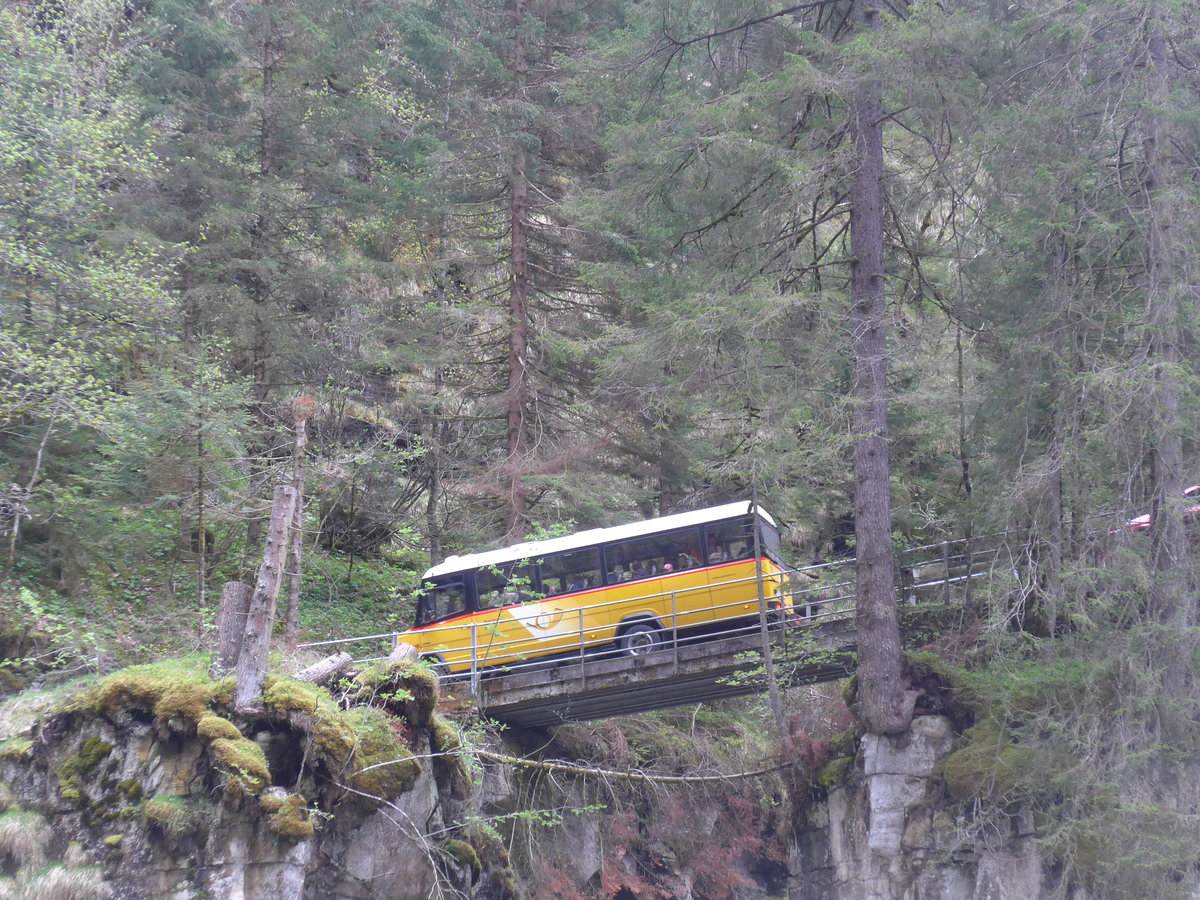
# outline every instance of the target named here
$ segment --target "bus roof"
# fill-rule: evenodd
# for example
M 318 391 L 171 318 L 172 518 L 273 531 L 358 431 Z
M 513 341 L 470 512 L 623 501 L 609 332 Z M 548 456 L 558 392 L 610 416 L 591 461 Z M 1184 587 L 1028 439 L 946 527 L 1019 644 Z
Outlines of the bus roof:
M 552 553 L 590 546 L 748 515 L 752 507 L 752 501 L 740 501 L 732 503 L 617 526 L 586 530 L 562 537 L 522 543 L 500 549 L 452 557 L 424 572 L 423 580 L 445 575 L 518 560 L 539 558 Z M 757 513 L 773 526 L 775 520 L 760 506 Z

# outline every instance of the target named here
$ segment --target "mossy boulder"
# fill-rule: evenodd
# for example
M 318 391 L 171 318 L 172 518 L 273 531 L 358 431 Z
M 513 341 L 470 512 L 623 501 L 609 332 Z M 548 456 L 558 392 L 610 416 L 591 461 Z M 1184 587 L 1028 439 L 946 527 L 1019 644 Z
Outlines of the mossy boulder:
M 369 795 L 386 799 L 393 798 L 413 788 L 420 771 L 420 766 L 407 746 L 404 734 L 398 729 L 396 720 L 383 711 L 372 707 L 355 707 L 345 713 L 345 718 L 355 738 L 352 752 L 354 765 L 349 782 L 357 790 Z
M 436 675 L 423 662 L 410 660 L 386 661 L 369 667 L 354 678 L 356 689 L 354 699 L 356 703 L 376 705 L 404 716 L 411 724 L 422 727 L 430 721 L 437 704 L 438 690 Z
M 454 839 L 449 839 L 443 844 L 443 848 L 454 862 L 470 873 L 471 881 L 477 880 L 482 870 L 482 864 L 475 848 L 465 841 Z
M 13 737 L 0 744 L 0 759 L 17 761 L 28 759 L 32 753 L 33 741 L 24 737 Z

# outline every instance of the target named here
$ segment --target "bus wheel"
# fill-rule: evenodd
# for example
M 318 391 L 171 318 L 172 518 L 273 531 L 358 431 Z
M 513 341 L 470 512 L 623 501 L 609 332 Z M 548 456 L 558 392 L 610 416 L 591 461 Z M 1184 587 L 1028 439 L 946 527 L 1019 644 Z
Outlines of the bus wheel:
M 620 642 L 621 651 L 630 656 L 639 656 L 654 651 L 661 641 L 661 635 L 659 629 L 653 625 L 645 622 L 638 622 L 628 627 L 621 635 Z
M 429 665 L 430 669 L 436 677 L 439 683 L 444 683 L 450 677 L 449 669 L 447 665 L 440 656 L 433 655 L 425 658 L 426 661 Z

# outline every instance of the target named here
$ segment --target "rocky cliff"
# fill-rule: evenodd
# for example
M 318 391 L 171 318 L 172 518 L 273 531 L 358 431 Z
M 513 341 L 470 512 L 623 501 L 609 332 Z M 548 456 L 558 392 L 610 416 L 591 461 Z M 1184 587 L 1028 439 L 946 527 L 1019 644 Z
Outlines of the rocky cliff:
M 402 898 L 466 897 L 493 900 L 515 897 L 516 887 L 502 842 L 488 829 L 454 822 L 473 778 L 457 753 L 456 731 L 434 713 L 435 683 L 423 669 L 365 672 L 335 697 L 323 689 L 280 678 L 269 680 L 261 709 L 239 716 L 230 711 L 231 681 L 209 682 L 199 659 L 187 663 L 139 667 L 51 695 L 24 694 L 8 702 L 2 717 L 9 738 L 0 746 L 0 896 L 79 897 L 293 900 L 300 898 Z
M 986 723 L 963 729 L 945 715 L 921 715 L 902 735 L 784 744 L 780 762 L 742 778 L 694 775 L 714 763 L 688 737 L 653 723 L 644 729 L 655 743 L 628 746 L 632 723 L 575 731 L 574 740 L 606 740 L 635 763 L 654 760 L 660 780 L 623 779 L 614 769 L 567 772 L 537 764 L 537 757 L 572 757 L 571 728 L 557 735 L 503 735 L 505 754 L 529 757 L 515 762 L 492 753 L 485 765 L 461 749 L 458 730 L 435 712 L 436 684 L 422 667 L 380 667 L 330 691 L 282 678 L 269 679 L 261 707 L 247 716 L 230 710 L 231 683 L 208 680 L 200 660 L 135 668 L 52 693 L 25 692 L 0 708 L 0 712 L 0 897 L 242 900 L 466 898 L 470 900 L 785 900 L 1017 900 L 1106 896 L 1040 854 L 1036 818 L 1018 803 L 982 804 L 980 798 L 1007 796 L 1004 783 L 1029 763 L 1020 746 Z M 1197 885 L 1186 872 L 1175 882 L 1180 897 L 1196 896 Z M 692 732 L 705 716 L 691 712 Z

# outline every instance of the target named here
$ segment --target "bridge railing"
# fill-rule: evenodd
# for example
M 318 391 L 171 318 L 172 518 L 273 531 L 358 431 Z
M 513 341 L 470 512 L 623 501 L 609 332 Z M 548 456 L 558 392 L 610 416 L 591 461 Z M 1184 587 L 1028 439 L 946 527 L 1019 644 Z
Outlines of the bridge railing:
M 753 576 L 627 599 L 605 601 L 549 612 L 539 603 L 497 610 L 495 618 L 471 622 L 468 659 L 455 658 L 455 665 L 468 667 L 456 675 L 468 677 L 475 691 L 481 678 L 504 675 L 549 665 L 576 665 L 585 684 L 588 661 L 611 658 L 621 652 L 609 629 L 598 628 L 596 619 L 621 620 L 621 609 L 657 608 L 658 640 L 644 650 L 669 650 L 677 667 L 679 648 L 695 642 L 750 635 L 757 631 L 776 636 L 797 629 L 855 617 L 855 558 L 847 558 L 787 570 L 782 578 L 768 574 L 761 579 Z M 974 582 L 996 571 L 1003 547 L 1002 535 L 939 542 L 905 549 L 897 553 L 895 580 L 899 602 L 908 604 L 929 603 L 950 604 L 970 600 Z M 364 660 L 385 657 L 400 634 L 396 632 L 304 644 L 309 649 L 346 647 Z M 424 629 L 426 636 L 445 632 L 448 644 L 461 642 L 463 625 Z M 736 601 L 689 603 L 699 593 L 713 594 L 732 590 Z M 547 635 L 535 656 L 528 651 L 533 627 Z M 703 606 L 710 621 L 695 624 L 695 608 Z M 552 615 L 559 617 L 551 629 L 542 628 Z M 779 609 L 778 584 L 786 585 Z

